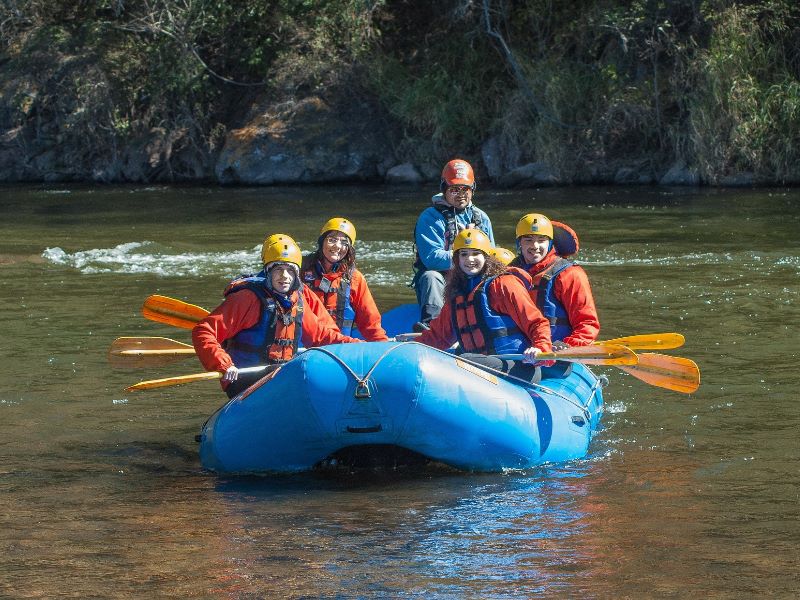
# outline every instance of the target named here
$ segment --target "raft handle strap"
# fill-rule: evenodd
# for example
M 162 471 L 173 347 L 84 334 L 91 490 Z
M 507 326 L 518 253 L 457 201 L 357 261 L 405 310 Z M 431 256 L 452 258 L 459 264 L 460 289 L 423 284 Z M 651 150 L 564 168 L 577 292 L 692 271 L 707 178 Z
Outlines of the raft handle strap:
M 412 342 L 403 342 L 390 347 L 379 357 L 368 371 L 363 377 L 359 377 L 340 357 L 323 347 L 316 347 L 308 348 L 305 352 L 316 351 L 321 352 L 332 358 L 342 366 L 345 370 L 351 374 L 356 381 L 356 388 L 354 396 L 359 399 L 365 399 L 371 397 L 368 385 L 370 377 L 378 365 L 387 355 L 401 346 Z

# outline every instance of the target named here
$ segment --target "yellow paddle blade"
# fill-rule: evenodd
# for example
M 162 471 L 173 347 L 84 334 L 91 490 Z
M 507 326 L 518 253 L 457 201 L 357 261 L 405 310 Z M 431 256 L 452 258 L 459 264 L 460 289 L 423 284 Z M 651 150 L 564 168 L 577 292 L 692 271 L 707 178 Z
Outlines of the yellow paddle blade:
M 643 334 L 624 337 L 616 338 L 602 342 L 596 342 L 593 344 L 616 344 L 625 346 L 633 350 L 662 350 L 678 348 L 684 344 L 685 339 L 683 335 L 678 333 L 658 333 L 654 334 Z
M 196 354 L 192 346 L 163 337 L 119 337 L 112 343 L 108 353 L 108 360 L 112 367 L 126 369 L 147 368 L 164 366 Z
M 142 314 L 147 319 L 185 329 L 192 329 L 197 322 L 209 314 L 207 310 L 201 307 L 168 297 L 159 295 L 151 295 L 145 301 L 142 307 Z
M 649 384 L 678 392 L 690 394 L 698 389 L 700 384 L 700 374 L 698 366 L 690 359 L 654 353 L 642 353 L 638 355 L 639 363 L 634 366 L 620 366 L 619 368 L 629 374 Z
M 144 390 L 179 385 L 199 381 L 221 379 L 224 374 L 214 371 L 193 374 L 153 380 L 143 381 L 125 388 L 126 391 Z M 239 369 L 240 374 L 263 371 L 269 368 L 269 366 L 259 366 L 247 367 Z
M 163 387 L 173 386 L 206 380 L 220 380 L 223 374 L 219 372 L 213 371 L 188 375 L 172 377 L 147 381 L 143 381 L 125 388 L 126 391 L 130 391 L 145 390 Z

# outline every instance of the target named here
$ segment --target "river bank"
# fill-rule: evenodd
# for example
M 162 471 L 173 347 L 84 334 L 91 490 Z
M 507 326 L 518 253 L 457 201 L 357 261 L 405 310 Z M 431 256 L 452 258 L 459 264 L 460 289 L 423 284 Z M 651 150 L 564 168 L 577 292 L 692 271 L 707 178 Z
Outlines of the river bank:
M 541 2 L 512 6 L 492 0 L 400 3 L 339 1 L 270 5 L 248 2 L 158 0 L 154 3 L 55 0 L 0 7 L 0 182 L 194 182 L 255 185 L 368 183 L 411 184 L 437 182 L 442 164 L 458 155 L 474 164 L 480 185 L 515 188 L 585 184 L 715 186 L 771 186 L 800 184 L 800 6 L 788 0 L 645 3 L 610 2 L 577 4 Z

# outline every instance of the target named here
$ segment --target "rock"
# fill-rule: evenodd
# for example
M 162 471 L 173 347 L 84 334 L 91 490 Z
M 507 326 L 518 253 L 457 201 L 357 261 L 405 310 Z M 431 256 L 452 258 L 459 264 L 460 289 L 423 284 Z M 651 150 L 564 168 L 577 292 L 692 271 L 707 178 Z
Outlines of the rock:
M 647 185 L 653 183 L 654 179 L 649 173 L 643 172 L 641 168 L 629 167 L 622 167 L 615 172 L 613 182 L 618 185 Z
M 367 108 L 352 102 L 334 107 L 318 97 L 312 96 L 297 102 L 289 102 L 270 106 L 244 126 L 229 132 L 215 168 L 215 176 L 222 183 L 272 184 L 369 181 L 380 181 L 392 159 L 392 152 L 381 126 Z
M 512 170 L 502 175 L 498 180 L 498 184 L 502 187 L 534 187 L 544 185 L 556 185 L 560 183 L 559 179 L 547 164 L 540 162 L 534 162 L 522 166 Z
M 402 163 L 404 164 L 397 165 L 388 170 L 385 178 L 387 183 L 392 184 L 418 184 L 423 183 L 424 179 L 412 163 Z
M 492 136 L 484 142 L 481 148 L 481 156 L 487 173 L 492 180 L 497 181 L 506 173 L 518 167 L 521 153 L 516 144 L 504 137 Z
M 430 182 L 436 182 L 438 186 L 441 179 L 441 173 L 443 165 L 441 166 L 437 166 L 430 163 L 423 163 L 419 168 L 423 177 L 425 181 Z
M 756 185 L 756 178 L 754 173 L 750 172 L 742 172 L 736 173 L 720 178 L 719 185 L 729 187 L 751 187 Z
M 698 186 L 701 182 L 699 174 L 696 170 L 689 169 L 683 161 L 677 161 L 659 181 L 659 185 L 676 186 Z

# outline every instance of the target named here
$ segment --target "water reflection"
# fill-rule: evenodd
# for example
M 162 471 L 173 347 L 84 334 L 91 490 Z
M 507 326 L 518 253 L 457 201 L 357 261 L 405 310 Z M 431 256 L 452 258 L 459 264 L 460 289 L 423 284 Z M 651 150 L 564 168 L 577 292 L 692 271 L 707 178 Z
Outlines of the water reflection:
M 591 565 L 592 552 L 580 541 L 585 534 L 585 506 L 591 506 L 587 463 L 560 469 L 543 469 L 527 474 L 488 475 L 417 475 L 398 479 L 329 481 L 307 476 L 271 479 L 222 479 L 215 485 L 230 522 L 239 523 L 225 550 L 233 566 L 246 563 L 254 588 L 263 592 L 321 595 L 338 590 L 347 597 L 369 594 L 503 597 L 566 588 Z M 270 573 L 289 570 L 292 574 L 282 581 L 273 581 Z

